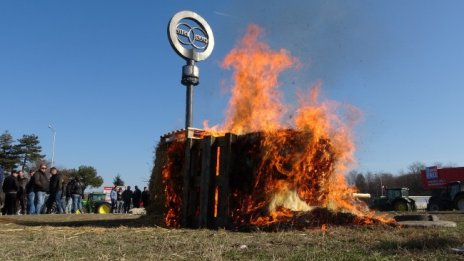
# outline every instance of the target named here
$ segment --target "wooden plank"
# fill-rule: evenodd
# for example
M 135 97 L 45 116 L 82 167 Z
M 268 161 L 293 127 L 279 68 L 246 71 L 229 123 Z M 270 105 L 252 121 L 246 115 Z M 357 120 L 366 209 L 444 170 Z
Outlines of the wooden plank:
M 190 175 L 191 157 L 190 159 L 191 153 L 191 149 L 193 144 L 193 140 L 191 139 L 187 139 L 186 141 L 185 156 L 183 175 L 183 184 L 182 207 L 182 216 L 181 225 L 184 227 L 189 227 L 190 225 L 188 219 L 189 215 L 188 210 L 190 198 L 190 187 L 191 182 Z
M 187 201 L 188 215 L 188 219 L 189 227 L 197 228 L 199 227 L 198 220 L 196 217 L 199 206 L 199 186 L 200 182 L 198 181 L 200 172 L 199 169 L 201 166 L 201 142 L 197 140 L 193 140 L 193 144 L 190 153 L 190 169 L 189 200 Z
M 210 205 L 210 199 L 211 201 L 210 195 L 211 187 L 210 189 L 211 175 L 211 146 L 213 143 L 215 138 L 211 136 L 206 136 L 202 141 L 202 162 L 201 173 L 200 196 L 200 203 L 199 226 L 202 227 L 207 227 L 209 222 L 209 213 L 211 212 Z
M 221 143 L 220 168 L 219 176 L 217 177 L 219 192 L 218 202 L 217 219 L 217 223 L 216 221 L 218 227 L 229 227 L 230 223 L 229 199 L 230 191 L 230 186 L 229 182 L 232 160 L 232 144 L 236 139 L 236 135 L 230 134 L 232 133 L 227 133 L 221 141 Z

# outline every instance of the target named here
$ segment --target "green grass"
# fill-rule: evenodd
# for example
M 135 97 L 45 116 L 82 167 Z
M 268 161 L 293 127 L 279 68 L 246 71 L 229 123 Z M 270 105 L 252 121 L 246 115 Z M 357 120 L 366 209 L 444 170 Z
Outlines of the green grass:
M 440 219 L 454 221 L 458 223 L 458 228 L 398 228 L 386 226 L 346 227 L 329 227 L 325 232 L 320 229 L 312 229 L 269 233 L 263 232 L 254 232 L 248 233 L 214 230 L 167 229 L 148 225 L 149 221 L 129 215 L 54 215 L 7 217 L 0 217 L 0 234 L 1 242 L 0 260 L 215 260 L 464 260 L 464 256 L 453 253 L 449 248 L 464 246 L 464 214 L 439 215 Z

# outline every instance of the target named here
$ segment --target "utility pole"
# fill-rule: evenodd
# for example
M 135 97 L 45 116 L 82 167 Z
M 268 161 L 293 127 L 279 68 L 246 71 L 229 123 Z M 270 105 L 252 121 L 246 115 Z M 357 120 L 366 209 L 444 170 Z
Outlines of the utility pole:
M 55 148 L 56 132 L 55 128 L 50 124 L 49 124 L 48 128 L 52 131 L 53 135 L 52 152 L 51 167 L 54 167 Z

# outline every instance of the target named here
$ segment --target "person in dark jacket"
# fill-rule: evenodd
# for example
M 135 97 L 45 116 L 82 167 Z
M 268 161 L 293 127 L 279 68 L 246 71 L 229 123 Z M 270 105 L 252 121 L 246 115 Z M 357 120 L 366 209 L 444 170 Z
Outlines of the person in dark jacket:
M 19 190 L 19 186 L 17 178 L 18 174 L 18 172 L 14 170 L 13 170 L 11 174 L 12 175 L 7 176 L 4 181 L 2 187 L 3 190 L 5 194 L 5 205 L 2 211 L 3 214 L 12 215 L 16 215 L 17 213 L 16 201 L 17 197 L 17 193 Z
M 18 174 L 18 178 L 17 176 L 19 186 L 19 190 L 17 194 L 17 200 L 19 204 L 18 204 L 20 208 L 19 214 L 24 215 L 26 214 L 26 206 L 27 196 L 26 187 L 29 181 L 29 179 L 24 175 L 23 171 L 19 171 Z
M 149 204 L 150 193 L 149 192 L 147 188 L 148 187 L 144 187 L 144 189 L 142 193 L 142 200 L 144 208 L 147 208 Z
M 122 197 L 122 189 L 120 186 L 117 191 L 117 213 L 124 213 L 124 201 Z
M 123 213 L 129 213 L 129 212 L 131 205 L 131 200 L 133 197 L 133 193 L 130 186 L 128 186 L 126 190 L 122 193 L 122 197 L 124 202 L 124 207 Z
M 49 184 L 49 192 L 50 192 L 48 201 L 47 202 L 47 214 L 51 213 L 52 207 L 55 202 L 57 212 L 60 214 L 64 214 L 64 210 L 61 198 L 62 198 L 63 181 L 63 177 L 61 173 L 58 173 L 58 172 L 57 168 L 53 167 L 50 170 L 51 176 Z
M 76 213 L 77 211 L 78 209 L 82 214 L 83 212 L 81 205 L 81 201 L 84 194 L 85 185 L 83 183 L 80 179 L 79 177 L 75 177 L 69 189 L 70 189 L 70 193 L 72 198 L 73 207 L 72 209 L 72 213 Z
M 69 181 L 68 177 L 64 176 L 63 177 L 62 194 L 62 203 L 65 215 L 66 214 L 71 213 L 71 208 L 72 202 L 72 200 L 70 205 L 69 203 L 69 209 L 68 206 L 68 195 L 67 188 L 68 190 Z
M 72 205 L 72 194 L 71 192 L 73 184 L 74 186 L 75 180 L 76 179 L 71 178 L 70 177 L 66 186 L 66 205 L 67 213 L 73 213 L 72 210 L 73 206 Z
M 138 187 L 139 186 L 135 186 L 133 194 L 133 204 L 135 208 L 140 208 L 140 204 L 142 196 L 142 192 L 141 191 Z
M 35 202 L 34 200 L 35 208 L 35 214 L 40 214 L 44 204 L 45 199 L 45 195 L 48 191 L 49 185 L 49 181 L 46 172 L 47 168 L 48 170 L 47 165 L 43 164 L 41 164 L 39 170 L 34 174 L 33 179 L 32 177 L 33 182 L 32 186 L 35 193 Z
M 2 166 L 0 166 L 0 184 L 3 184 L 4 176 L 4 171 Z
M 35 194 L 33 184 L 34 182 L 33 177 L 35 173 L 35 171 L 31 171 L 29 174 L 29 178 L 28 182 L 26 186 L 27 200 L 27 214 L 32 215 L 30 214 L 35 214 Z
M 3 206 L 4 204 L 4 195 L 2 187 L 3 186 L 4 172 L 3 168 L 0 164 L 0 206 Z

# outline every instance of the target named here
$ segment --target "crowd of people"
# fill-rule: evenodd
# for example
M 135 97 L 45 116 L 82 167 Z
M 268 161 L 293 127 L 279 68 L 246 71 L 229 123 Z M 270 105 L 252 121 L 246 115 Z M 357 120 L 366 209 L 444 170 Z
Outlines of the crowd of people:
M 50 176 L 47 173 L 48 168 L 46 164 L 41 164 L 38 170 L 29 173 L 29 178 L 21 171 L 14 170 L 10 172 L 12 173 L 4 178 L 2 187 L 5 197 L 2 212 L 3 215 L 26 215 L 58 213 L 59 214 L 80 213 L 84 213 L 82 206 L 82 200 L 84 196 L 85 185 L 80 177 L 76 177 L 71 179 L 67 179 L 60 173 L 56 167 L 52 167 L 49 172 Z M 133 192 L 130 187 L 123 191 L 121 187 L 114 186 L 110 194 L 112 213 L 128 213 L 131 207 L 141 207 L 141 205 L 147 206 L 149 197 L 147 188 L 145 187 L 143 192 L 136 186 Z
M 136 185 L 133 192 L 129 186 L 123 191 L 121 187 L 114 186 L 110 194 L 111 204 L 111 213 L 128 213 L 132 206 L 134 208 L 147 207 L 149 203 L 149 192 L 145 186 L 142 192 Z
M 5 195 L 4 206 L 2 210 L 2 215 L 31 214 L 36 214 L 51 213 L 55 206 L 56 212 L 60 214 L 71 213 L 76 213 L 77 210 L 81 209 L 80 202 L 84 194 L 85 186 L 81 179 L 78 176 L 70 180 L 65 180 L 62 174 L 58 172 L 58 169 L 54 167 L 50 168 L 50 179 L 47 174 L 48 165 L 41 164 L 38 170 L 29 173 L 29 178 L 26 177 L 22 171 L 13 170 L 9 176 L 5 177 L 2 188 Z

